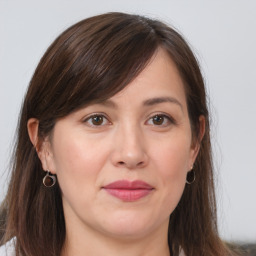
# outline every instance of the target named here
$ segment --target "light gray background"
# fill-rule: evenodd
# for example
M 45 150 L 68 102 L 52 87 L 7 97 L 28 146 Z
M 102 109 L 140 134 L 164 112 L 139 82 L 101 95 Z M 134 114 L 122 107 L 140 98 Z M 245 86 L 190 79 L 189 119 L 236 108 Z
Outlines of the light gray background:
M 217 191 L 219 209 L 218 214 L 221 235 L 224 239 L 233 240 L 245 240 L 256 241 L 256 149 L 256 89 L 255 85 L 256 77 L 256 1 L 220 0 L 213 1 L 207 0 L 168 0 L 131 0 L 127 1 L 115 0 L 101 1 L 55 0 L 33 1 L 21 0 L 0 0 L 0 142 L 0 200 L 2 200 L 7 189 L 8 163 L 12 143 L 21 102 L 27 85 L 38 62 L 47 47 L 58 34 L 73 23 L 89 16 L 109 11 L 120 11 L 143 14 L 161 19 L 173 25 L 184 34 L 191 44 L 201 64 L 210 97 L 210 104 L 212 115 L 212 135 L 215 158 L 214 162 L 218 178 Z

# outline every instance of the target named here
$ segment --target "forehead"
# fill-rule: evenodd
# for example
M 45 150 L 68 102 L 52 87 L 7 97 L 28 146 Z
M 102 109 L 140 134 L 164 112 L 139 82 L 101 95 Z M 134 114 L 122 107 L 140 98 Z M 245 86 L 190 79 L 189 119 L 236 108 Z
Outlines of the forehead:
M 175 63 L 172 60 L 167 52 L 163 49 L 159 48 L 153 56 L 148 64 L 137 77 L 122 90 L 109 99 L 116 101 L 124 102 L 127 97 L 128 102 L 127 103 L 131 104 L 137 100 L 135 99 L 140 99 L 142 102 L 150 98 L 165 97 L 171 97 L 176 98 L 183 104 L 181 105 L 186 105 L 186 99 L 184 85 L 181 77 Z M 131 102 L 131 98 L 133 99 Z

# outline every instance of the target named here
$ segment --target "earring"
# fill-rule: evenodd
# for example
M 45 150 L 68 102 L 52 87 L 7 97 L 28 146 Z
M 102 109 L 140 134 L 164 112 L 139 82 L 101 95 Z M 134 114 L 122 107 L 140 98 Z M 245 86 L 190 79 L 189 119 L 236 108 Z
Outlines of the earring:
M 56 181 L 56 177 L 53 175 L 48 171 L 47 172 L 44 178 L 43 179 L 43 183 L 45 187 L 50 188 L 48 187 L 53 187 L 55 185 Z
M 190 185 L 190 184 L 194 183 L 194 182 L 196 178 L 195 171 L 193 170 L 193 166 L 192 164 L 191 170 L 187 173 L 186 182 L 186 183 Z

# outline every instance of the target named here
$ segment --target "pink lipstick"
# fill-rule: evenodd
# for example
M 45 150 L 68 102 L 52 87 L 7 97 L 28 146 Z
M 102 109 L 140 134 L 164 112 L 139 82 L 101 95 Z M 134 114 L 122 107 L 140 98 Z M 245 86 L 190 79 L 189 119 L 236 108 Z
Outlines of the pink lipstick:
M 150 193 L 151 193 L 154 188 L 150 185 L 143 181 L 137 180 L 133 181 L 123 180 L 118 180 L 103 187 L 109 194 L 122 200 L 128 202 L 130 202 L 138 200 L 146 196 Z

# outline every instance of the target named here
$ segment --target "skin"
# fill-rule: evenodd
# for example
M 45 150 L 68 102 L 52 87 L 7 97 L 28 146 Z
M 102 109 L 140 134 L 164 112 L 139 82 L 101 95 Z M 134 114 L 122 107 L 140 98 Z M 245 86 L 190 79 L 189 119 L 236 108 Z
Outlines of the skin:
M 56 174 L 61 187 L 67 234 L 66 241 L 61 255 L 169 255 L 167 236 L 169 217 L 179 202 L 185 186 L 187 172 L 191 170 L 199 149 L 199 142 L 193 143 L 183 83 L 175 65 L 164 50 L 159 49 L 145 69 L 123 90 L 102 104 L 91 105 L 77 111 L 57 121 L 50 139 L 46 138 L 38 152 L 44 169 Z M 141 180 L 151 185 L 153 189 L 147 196 L 131 202 L 126 202 L 107 193 L 103 187 L 112 182 L 123 179 L 131 181 Z M 37 136 L 38 122 L 35 118 L 28 121 L 28 128 L 31 140 L 36 145 L 38 140 Z M 201 138 L 203 135 L 203 118 L 201 118 Z

